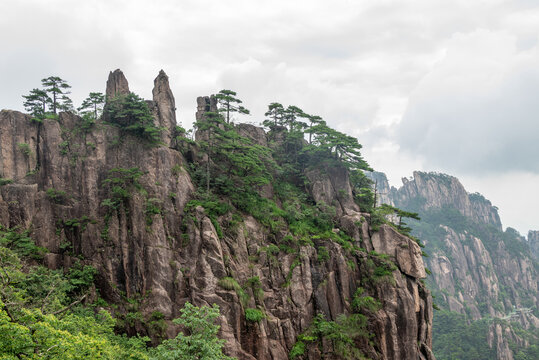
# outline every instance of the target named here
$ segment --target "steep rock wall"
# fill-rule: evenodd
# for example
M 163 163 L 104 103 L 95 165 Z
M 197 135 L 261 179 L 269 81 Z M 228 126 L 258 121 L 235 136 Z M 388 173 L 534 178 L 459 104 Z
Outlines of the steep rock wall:
M 496 208 L 480 194 L 468 194 L 456 178 L 443 174 L 415 172 L 413 179 L 403 179 L 403 187 L 392 190 L 390 198 L 397 207 L 418 212 L 422 218 L 421 222 L 412 224 L 412 228 L 417 228 L 417 235 L 425 242 L 427 254 L 426 263 L 433 276 L 427 281 L 436 296 L 438 305 L 445 309 L 463 314 L 474 320 L 490 317 L 506 320 L 517 321 L 526 329 L 535 329 L 539 324 L 539 320 L 531 310 L 539 305 L 537 264 L 532 257 L 534 240 L 534 232 L 530 232 L 527 241 L 514 230 L 501 231 L 501 223 Z M 516 335 L 509 324 L 504 325 L 497 323 L 488 328 L 489 345 L 496 347 L 498 359 L 513 359 L 513 354 L 508 342 L 523 343 L 523 339 Z M 458 211 L 462 216 L 457 216 L 452 210 Z
M 357 345 L 372 359 L 433 359 L 431 344 L 432 301 L 429 292 L 421 280 L 425 275 L 421 252 L 416 243 L 385 225 L 376 233 L 368 226 L 367 218 L 353 202 L 347 173 L 341 169 L 308 175 L 313 185 L 311 195 L 315 200 L 338 204 L 341 227 L 363 251 L 352 251 L 330 240 L 314 239 L 314 246 L 302 246 L 296 254 L 268 252 L 268 245 L 277 243 L 286 232 L 276 237 L 250 215 L 245 215 L 241 223 L 233 227 L 226 215 L 217 220 L 223 232 L 222 237 L 200 206 L 187 215 L 184 208 L 195 190 L 186 168 L 186 161 L 181 153 L 167 146 L 151 147 L 114 126 L 99 121 L 89 132 L 81 128 L 81 118 L 68 113 L 61 113 L 58 120 L 46 120 L 41 124 L 31 123 L 29 115 L 3 110 L 0 114 L 0 176 L 14 182 L 0 187 L 0 222 L 2 226 L 28 228 L 38 245 L 45 246 L 49 251 L 44 260 L 52 268 L 68 267 L 78 260 L 96 267 L 99 272 L 96 284 L 100 294 L 109 302 L 122 304 L 125 298 L 143 298 L 140 310 L 146 315 L 159 311 L 169 320 L 175 318 L 186 301 L 199 305 L 216 303 L 221 307 L 220 335 L 227 340 L 226 351 L 240 359 L 286 359 L 299 334 L 308 329 L 317 313 L 322 313 L 329 321 L 351 312 L 351 302 L 357 288 L 362 286 L 368 294 L 381 302 L 381 309 L 369 314 L 368 330 L 375 337 Z M 155 83 L 153 103 L 156 119 L 165 129 L 163 141 L 166 145 L 174 129 L 174 100 L 165 73 L 160 73 Z M 256 276 L 260 279 L 262 295 L 254 289 L 247 289 L 248 299 L 243 305 L 236 291 L 223 288 L 218 282 L 225 277 L 233 277 L 241 285 Z M 389 275 L 372 280 L 378 257 L 366 252 L 372 250 L 387 254 L 396 265 Z M 129 92 L 128 84 L 120 70 L 110 73 L 107 89 L 107 95 Z M 129 194 L 113 212 L 105 203 L 113 197 L 110 181 L 120 181 Z M 308 358 L 337 358 L 328 344 L 308 348 Z M 244 307 L 261 309 L 266 316 L 258 323 L 246 321 Z M 239 131 L 262 139 L 263 130 L 241 125 Z M 211 98 L 198 98 L 199 111 L 212 107 Z M 143 323 L 135 323 L 130 332 L 146 331 Z M 22 152 L 19 143 L 27 143 L 31 153 Z M 174 336 L 178 329 L 169 325 L 167 336 Z M 321 246 L 328 251 L 327 260 L 320 257 Z M 136 177 L 134 168 L 142 172 Z

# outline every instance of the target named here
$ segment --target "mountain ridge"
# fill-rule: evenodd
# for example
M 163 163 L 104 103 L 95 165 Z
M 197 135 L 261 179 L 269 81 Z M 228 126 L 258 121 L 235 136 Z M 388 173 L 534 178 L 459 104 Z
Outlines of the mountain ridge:
M 467 193 L 456 177 L 438 173 L 414 172 L 411 179 L 403 178 L 403 186 L 399 188 L 390 187 L 384 174 L 376 173 L 370 175 L 382 193 L 380 203 L 388 203 L 408 211 L 418 212 L 422 221 L 409 221 L 414 235 L 419 237 L 425 242 L 425 250 L 429 255 L 425 262 L 433 275 L 426 280 L 436 297 L 435 301 L 442 309 L 465 316 L 470 321 L 478 321 L 482 319 L 504 319 L 507 323 L 490 324 L 485 338 L 499 359 L 513 359 L 522 348 L 531 345 L 518 337 L 509 321 L 517 321 L 518 325 L 537 335 L 538 321 L 537 314 L 538 300 L 537 259 L 532 256 L 536 233 L 530 230 L 528 241 L 515 230 L 509 227 L 502 231 L 498 209 L 478 193 Z M 436 353 L 443 360 L 451 351 L 447 353 Z M 532 337 L 536 344 L 538 336 Z
M 153 100 L 145 101 L 156 123 L 162 130 L 157 144 L 143 139 L 128 127 L 130 118 L 122 118 L 123 124 L 114 124 L 113 112 L 107 112 L 104 119 L 84 127 L 84 119 L 67 111 L 37 123 L 28 115 L 6 110 L 0 111 L 0 170 L 3 181 L 0 187 L 0 224 L 9 229 L 25 229 L 38 246 L 46 248 L 42 263 L 53 269 L 70 269 L 75 263 L 95 267 L 97 272 L 93 286 L 83 301 L 89 303 L 106 301 L 118 321 L 119 330 L 130 335 L 150 335 L 155 345 L 165 338 L 173 338 L 181 328 L 172 322 L 187 301 L 199 306 L 217 303 L 221 310 L 218 322 L 227 354 L 242 359 L 286 359 L 292 352 L 295 358 L 342 358 L 364 356 L 376 359 L 434 359 L 431 349 L 432 299 L 422 280 L 426 275 L 419 244 L 384 223 L 376 230 L 369 224 L 370 214 L 362 212 L 355 202 L 348 171 L 332 157 L 317 169 L 293 174 L 291 181 L 256 182 L 255 191 L 236 198 L 212 196 L 210 187 L 227 184 L 224 177 L 214 176 L 206 183 L 204 175 L 219 165 L 217 158 L 226 164 L 226 154 L 204 152 L 204 141 L 212 141 L 215 132 L 229 128 L 233 146 L 242 146 L 231 155 L 255 150 L 265 154 L 277 153 L 287 146 L 296 150 L 304 143 L 288 136 L 288 129 L 276 129 L 270 135 L 260 128 L 250 125 L 220 125 L 211 130 L 199 128 L 193 143 L 175 124 L 174 101 L 165 72 L 160 72 L 154 83 Z M 131 94 L 123 73 L 117 70 L 108 74 L 106 110 Z M 196 119 L 201 124 L 211 121 L 215 103 L 214 97 L 199 97 Z M 304 173 L 307 183 L 296 182 Z M 21 151 L 19 144 L 27 144 L 28 151 Z

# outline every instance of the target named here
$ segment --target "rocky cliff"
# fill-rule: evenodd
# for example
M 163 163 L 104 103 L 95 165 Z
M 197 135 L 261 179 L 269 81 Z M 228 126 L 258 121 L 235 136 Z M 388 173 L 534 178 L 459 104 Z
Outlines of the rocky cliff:
M 467 319 L 477 320 L 486 318 L 518 321 L 522 327 L 536 333 L 539 322 L 536 310 L 539 304 L 537 263 L 530 255 L 530 245 L 534 244 L 534 233 L 530 231 L 529 242 L 513 229 L 509 228 L 503 233 L 500 219 L 496 208 L 480 194 L 468 194 L 457 178 L 448 175 L 435 173 L 414 172 L 413 179 L 403 179 L 403 186 L 398 189 L 392 188 L 390 195 L 391 202 L 403 209 L 420 213 L 422 222 L 411 221 L 415 234 L 425 242 L 425 249 L 429 256 L 425 261 L 432 274 L 427 281 L 436 297 L 435 302 L 443 309 L 466 315 Z M 526 342 L 516 335 L 509 324 L 494 323 L 489 327 L 488 343 L 495 348 L 498 359 L 513 359 L 513 352 L 508 345 Z
M 205 161 L 196 144 L 180 152 L 176 140 L 175 102 L 165 72 L 160 72 L 154 83 L 153 100 L 148 102 L 157 124 L 163 128 L 161 146 L 151 146 L 118 126 L 99 120 L 94 124 L 85 124 L 82 118 L 70 113 L 60 113 L 58 118 L 32 122 L 29 115 L 3 109 L 0 113 L 0 222 L 3 227 L 27 229 L 37 244 L 48 249 L 43 261 L 51 268 L 67 268 L 77 261 L 97 267 L 96 295 L 117 306 L 118 317 L 137 311 L 123 327 L 130 334 L 150 334 L 156 342 L 160 338 L 148 324 L 154 314 L 162 314 L 168 325 L 161 336 L 173 337 L 178 330 L 171 321 L 187 301 L 200 305 L 216 303 L 221 307 L 220 336 L 226 340 L 226 353 L 240 359 L 287 359 L 299 336 L 311 331 L 318 318 L 340 326 L 357 311 L 367 318 L 366 333 L 347 347 L 356 347 L 366 356 L 373 359 L 434 359 L 431 349 L 432 299 L 422 280 L 426 275 L 418 244 L 385 224 L 376 232 L 369 225 L 369 214 L 362 213 L 353 201 L 347 171 L 340 167 L 313 169 L 306 173 L 308 197 L 314 204 L 335 206 L 335 227 L 330 234 L 297 239 L 286 225 L 275 229 L 244 211 L 210 216 L 208 210 L 194 201 L 196 188 L 190 174 L 196 160 Z M 339 358 L 343 356 L 332 339 L 304 339 L 305 350 L 298 358 Z M 128 83 L 120 70 L 110 73 L 106 90 L 109 99 L 129 92 Z M 260 145 L 267 144 L 266 134 L 261 128 L 239 124 L 236 131 Z M 198 121 L 213 105 L 211 98 L 198 98 Z M 353 305 L 353 301 L 373 297 L 380 307 L 365 309 Z M 270 185 L 260 193 L 282 204 Z M 255 321 L 246 318 L 246 309 L 255 309 L 263 316 Z
M 532 254 L 537 261 L 539 261 L 539 231 L 534 231 L 530 230 L 528 233 L 528 240 L 530 245 L 531 251 Z

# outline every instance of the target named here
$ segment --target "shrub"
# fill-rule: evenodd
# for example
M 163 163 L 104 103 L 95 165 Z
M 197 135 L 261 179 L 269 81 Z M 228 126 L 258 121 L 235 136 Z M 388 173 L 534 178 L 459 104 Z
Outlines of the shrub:
M 65 204 L 67 201 L 68 197 L 66 192 L 61 190 L 57 190 L 53 188 L 50 188 L 46 190 L 46 194 L 49 199 L 53 202 L 57 204 Z
M 153 221 L 153 216 L 162 214 L 161 200 L 156 198 L 151 198 L 146 201 L 145 215 L 146 217 L 146 223 L 148 226 L 152 225 Z
M 111 122 L 116 125 L 134 135 L 147 140 L 150 144 L 155 145 L 160 144 L 160 137 L 162 128 L 155 126 L 153 116 L 145 100 L 133 93 L 125 95 L 121 95 L 109 100 L 107 104 L 107 111 Z
M 360 287 L 356 291 L 352 303 L 352 307 L 355 312 L 363 313 L 366 312 L 374 312 L 378 311 L 381 307 L 381 303 L 375 299 L 370 296 L 363 296 L 364 289 Z
M 244 307 L 246 306 L 249 300 L 249 296 L 245 291 L 234 278 L 230 277 L 224 277 L 218 281 L 218 285 L 224 289 L 227 290 L 234 290 L 236 293 L 241 303 Z
M 26 156 L 30 156 L 31 154 L 31 152 L 29 144 L 25 143 L 18 143 L 18 147 L 21 152 Z
M 11 179 L 1 178 L 0 176 L 0 186 L 8 185 L 9 184 L 13 183 L 13 180 Z
M 245 309 L 245 316 L 247 321 L 252 322 L 260 322 L 265 316 L 265 315 L 261 310 L 253 308 L 249 308 Z

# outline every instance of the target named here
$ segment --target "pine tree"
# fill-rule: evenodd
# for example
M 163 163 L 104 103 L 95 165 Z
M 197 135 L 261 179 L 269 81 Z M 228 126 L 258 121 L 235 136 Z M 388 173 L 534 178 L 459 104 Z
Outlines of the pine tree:
M 26 101 L 23 104 L 26 110 L 30 112 L 33 116 L 40 119 L 43 118 L 46 112 L 46 106 L 51 100 L 46 91 L 35 88 L 30 91 L 29 95 L 23 95 L 23 97 Z
M 230 123 L 230 117 L 231 113 L 236 112 L 247 115 L 250 114 L 250 111 L 241 105 L 242 101 L 236 97 L 237 93 L 233 91 L 224 89 L 214 96 L 217 100 L 219 107 L 219 112 L 226 114 L 225 118 L 227 123 Z
M 46 93 L 51 95 L 49 103 L 52 108 L 52 112 L 57 115 L 57 110 L 62 110 L 64 111 L 71 110 L 72 106 L 72 103 L 67 94 L 71 93 L 67 89 L 71 88 L 71 86 L 67 84 L 67 82 L 59 77 L 55 76 L 51 76 L 41 80 L 43 88 Z
M 305 132 L 309 133 L 309 144 L 313 143 L 312 142 L 312 136 L 314 132 L 313 129 L 314 126 L 324 123 L 325 125 L 325 123 L 320 116 L 314 115 L 307 115 L 307 119 L 308 119 L 310 123 L 308 128 Z
M 82 111 L 83 113 L 88 112 L 92 112 L 93 110 L 94 119 L 97 119 L 99 114 L 103 111 L 103 105 L 105 101 L 105 95 L 99 92 L 90 92 L 88 97 L 86 98 L 78 109 L 78 111 Z
M 296 130 L 301 130 L 306 127 L 306 123 L 302 122 L 297 119 L 302 118 L 306 118 L 308 115 L 303 112 L 303 110 L 296 106 L 291 105 L 286 108 L 284 112 L 284 123 L 289 126 L 289 132 Z
M 284 114 L 285 110 L 282 104 L 274 102 L 268 105 L 268 110 L 265 114 L 265 116 L 270 117 L 263 122 L 263 125 L 269 128 L 276 127 L 280 125 L 283 125 L 284 118 Z

